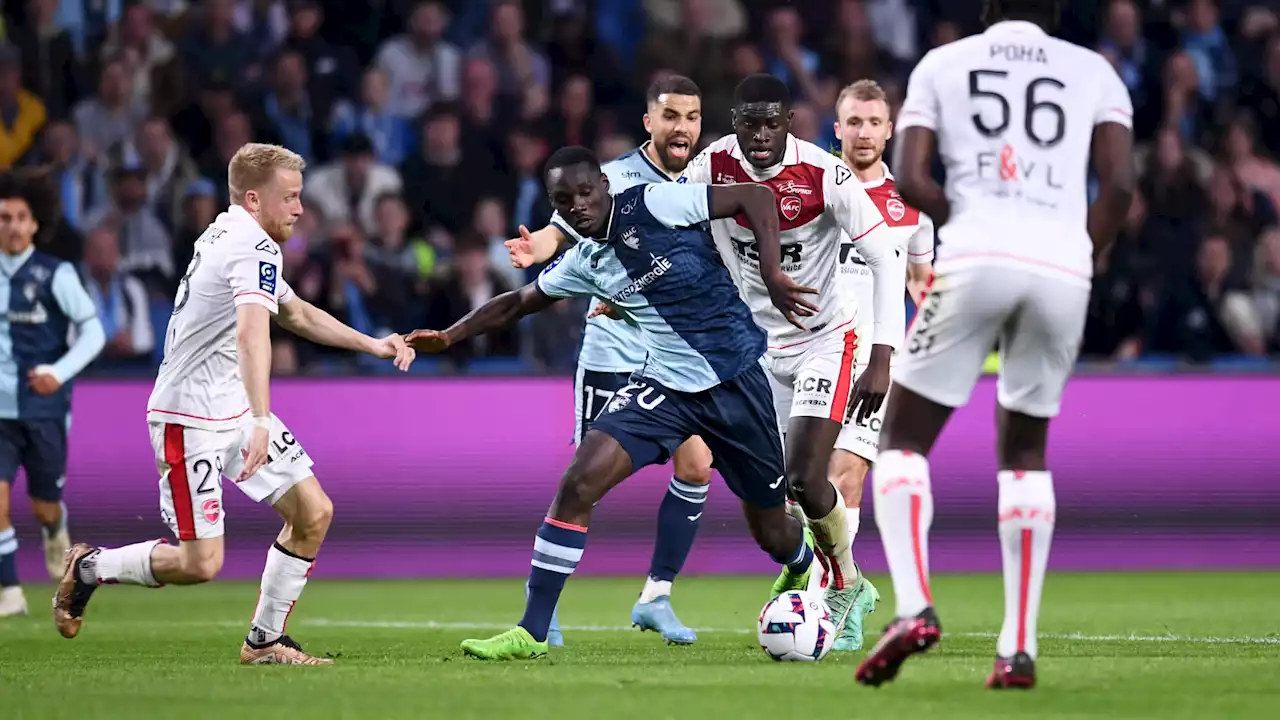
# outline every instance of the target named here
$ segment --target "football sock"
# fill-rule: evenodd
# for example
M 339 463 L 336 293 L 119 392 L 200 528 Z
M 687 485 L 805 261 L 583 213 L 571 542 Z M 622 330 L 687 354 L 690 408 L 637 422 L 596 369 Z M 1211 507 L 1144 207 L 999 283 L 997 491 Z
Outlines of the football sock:
M 880 453 L 874 479 L 874 514 L 892 577 L 898 617 L 913 617 L 932 604 L 928 578 L 928 534 L 933 515 L 933 509 L 928 460 L 923 456 L 905 451 L 891 450 Z
M 709 491 L 709 486 L 692 484 L 673 477 L 659 509 L 657 535 L 649 573 L 650 580 L 665 582 L 668 594 L 671 583 L 682 568 L 691 550 Z
M 128 584 L 149 587 L 161 587 L 152 570 L 151 555 L 154 548 L 164 541 L 152 540 L 116 548 L 100 548 L 86 555 L 79 563 L 79 575 L 82 582 L 93 584 Z
M 787 566 L 794 575 L 799 575 L 804 573 L 810 567 L 814 560 L 815 556 L 813 550 L 804 540 L 803 531 L 800 537 L 799 547 L 786 555 L 781 557 L 774 556 L 773 558 L 777 563 Z
M 292 553 L 277 542 L 269 549 L 260 587 L 260 594 L 248 640 L 253 645 L 264 646 L 275 642 L 285 631 L 288 617 L 301 594 L 315 565 L 315 558 L 304 558 Z
M 18 586 L 19 584 L 16 561 L 16 552 L 18 548 L 18 543 L 14 527 L 10 527 L 0 531 L 0 587 Z
M 808 520 L 804 513 L 804 512 L 799 503 L 791 499 L 786 499 L 786 509 L 788 513 L 794 517 L 804 525 L 808 525 Z
M 584 552 L 587 536 L 587 528 L 556 520 L 548 517 L 538 530 L 531 562 L 525 613 L 519 624 L 538 642 L 545 641 L 552 616 L 566 581 L 576 568 Z
M 1037 619 L 1055 521 L 1056 505 L 1051 472 L 1000 471 L 998 475 L 999 493 L 998 505 L 999 533 L 1002 552 L 1005 593 L 1005 612 L 1003 624 L 997 642 L 997 654 L 1007 658 L 1022 650 L 1035 659 L 1037 652 Z
M 825 517 L 817 519 L 810 518 L 808 525 L 813 531 L 818 548 L 823 554 L 829 574 L 828 587 L 837 590 L 851 588 L 858 578 L 857 570 L 853 560 L 844 504 L 839 495 L 830 512 Z
M 847 507 L 845 511 L 849 542 L 851 546 L 853 545 L 860 526 L 860 507 Z

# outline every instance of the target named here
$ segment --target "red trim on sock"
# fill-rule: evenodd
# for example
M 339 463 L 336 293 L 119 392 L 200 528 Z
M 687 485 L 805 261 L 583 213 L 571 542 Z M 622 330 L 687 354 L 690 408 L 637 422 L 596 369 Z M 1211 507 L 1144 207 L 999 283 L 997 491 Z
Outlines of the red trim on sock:
M 922 496 L 912 493 L 910 507 L 911 519 L 910 523 L 914 563 L 916 568 L 918 580 L 923 594 L 928 604 L 933 605 L 927 577 L 927 572 L 923 559 L 923 540 L 921 530 Z
M 1025 527 L 1021 532 L 1021 557 L 1019 597 L 1019 608 L 1017 638 L 1017 651 L 1025 652 L 1026 644 L 1028 603 L 1032 564 L 1033 529 Z
M 563 529 L 585 533 L 588 532 L 588 527 L 577 525 L 554 519 L 549 516 L 545 518 L 545 522 L 552 525 Z

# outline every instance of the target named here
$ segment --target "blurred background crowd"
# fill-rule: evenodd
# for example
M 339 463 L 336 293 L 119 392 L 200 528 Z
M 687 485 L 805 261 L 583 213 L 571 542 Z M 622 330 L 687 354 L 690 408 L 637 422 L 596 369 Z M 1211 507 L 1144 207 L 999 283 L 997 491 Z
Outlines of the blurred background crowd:
M 285 249 L 285 277 L 300 295 L 369 334 L 445 326 L 489 298 L 528 281 L 528 273 L 511 268 L 502 244 L 521 224 L 540 228 L 550 215 L 539 168 L 551 150 L 566 143 L 593 146 L 607 160 L 642 142 L 643 90 L 657 72 L 692 76 L 704 90 L 703 145 L 728 132 L 731 91 L 741 77 L 764 70 L 786 79 L 796 99 L 793 133 L 826 147 L 839 147 L 831 124 L 839 88 L 862 77 L 879 80 L 897 109 L 913 64 L 928 49 L 979 31 L 980 0 L 264 0 L 6 0 L 0 33 L 0 167 L 47 166 L 60 188 L 64 220 L 47 233 L 48 250 L 78 265 L 106 329 L 109 344 L 91 374 L 147 373 L 157 365 L 173 294 L 199 233 L 227 203 L 226 166 L 232 152 L 251 140 L 283 143 L 307 158 L 305 216 Z M 1083 354 L 1089 360 L 1148 366 L 1180 362 L 1246 366 L 1280 350 L 1280 0 L 1070 0 L 1060 35 L 1106 54 L 1133 95 L 1140 186 L 1127 229 L 1097 277 Z M 568 372 L 574 364 L 584 307 L 564 302 L 509 333 L 481 338 L 454 350 L 444 367 L 473 372 Z M 348 372 L 374 368 L 282 335 L 273 353 L 276 374 Z

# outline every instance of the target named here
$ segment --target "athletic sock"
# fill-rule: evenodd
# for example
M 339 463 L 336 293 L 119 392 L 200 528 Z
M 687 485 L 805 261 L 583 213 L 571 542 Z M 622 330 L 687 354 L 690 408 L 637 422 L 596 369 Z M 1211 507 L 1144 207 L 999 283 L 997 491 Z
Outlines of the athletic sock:
M 892 577 L 898 617 L 912 617 L 933 604 L 929 587 L 928 534 L 933 514 L 933 507 L 928 460 L 923 456 L 905 451 L 892 450 L 880 452 L 874 479 L 874 514 Z
M 1020 651 L 1035 659 L 1037 652 L 1037 619 L 1055 522 L 1056 504 L 1051 472 L 1043 471 L 1034 472 L 1002 471 L 998 473 L 999 493 L 999 534 L 1002 552 L 1005 593 L 1005 612 L 1003 624 L 997 642 L 997 654 L 1007 658 Z
M 273 643 L 285 633 L 288 618 L 305 587 L 315 564 L 315 559 L 302 557 L 291 552 L 276 541 L 269 550 L 261 581 L 259 597 L 248 639 L 251 645 L 264 646 Z
M 524 615 L 519 623 L 537 642 L 545 641 L 552 616 L 566 581 L 576 568 L 584 552 L 587 536 L 587 528 L 556 520 L 548 517 L 538 530 L 531 562 L 526 607 Z

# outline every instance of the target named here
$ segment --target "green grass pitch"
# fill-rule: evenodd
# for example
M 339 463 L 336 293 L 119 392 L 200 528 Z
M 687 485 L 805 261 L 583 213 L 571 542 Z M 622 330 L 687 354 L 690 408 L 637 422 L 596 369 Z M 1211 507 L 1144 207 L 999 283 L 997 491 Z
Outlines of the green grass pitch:
M 0 621 L 0 718 L 175 718 L 457 718 L 640 719 L 853 718 L 1198 718 L 1271 718 L 1280 704 L 1280 634 L 1277 619 L 1280 573 L 1201 574 L 1056 574 L 1049 577 L 1041 620 L 1040 687 L 1026 694 L 983 690 L 1002 613 L 1002 591 L 998 576 L 938 576 L 934 590 L 944 628 L 943 642 L 928 655 L 909 661 L 896 682 L 873 691 L 853 684 L 853 670 L 863 653 L 833 654 L 819 664 L 780 664 L 770 661 L 754 643 L 754 624 L 772 578 L 683 577 L 677 585 L 676 606 L 683 620 L 702 631 L 695 647 L 665 647 L 655 635 L 626 629 L 639 579 L 571 579 L 560 608 L 569 646 L 541 661 L 493 664 L 463 658 L 456 646 L 465 637 L 485 637 L 513 625 L 522 610 L 521 581 L 311 582 L 291 621 L 289 632 L 310 651 L 337 653 L 338 666 L 316 668 L 240 667 L 236 655 L 255 601 L 257 584 L 229 583 L 155 591 L 129 587 L 105 587 L 94 597 L 81 636 L 70 642 L 57 636 L 48 617 L 49 585 L 26 588 L 33 616 Z M 885 596 L 879 611 L 868 619 L 868 647 L 893 610 L 889 579 L 874 577 Z

